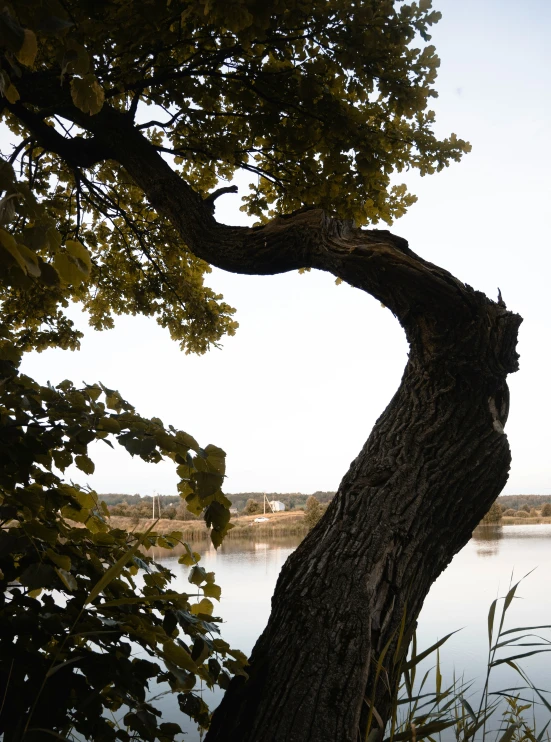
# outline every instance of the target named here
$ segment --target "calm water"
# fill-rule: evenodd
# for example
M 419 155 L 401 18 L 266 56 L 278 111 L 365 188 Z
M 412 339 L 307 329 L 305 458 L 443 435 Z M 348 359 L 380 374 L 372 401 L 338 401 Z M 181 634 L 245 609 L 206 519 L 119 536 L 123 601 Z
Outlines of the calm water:
M 484 672 L 488 646 L 487 629 L 487 613 L 492 599 L 506 594 L 513 576 L 514 583 L 531 570 L 536 569 L 519 587 L 516 598 L 507 614 L 506 628 L 551 624 L 551 591 L 549 587 L 549 569 L 551 565 L 551 525 L 488 527 L 477 529 L 472 539 L 456 557 L 434 585 L 425 602 L 417 630 L 419 652 L 453 630 L 462 629 L 441 648 L 441 660 L 445 684 L 452 681 L 453 673 L 479 683 Z M 217 615 L 223 616 L 222 637 L 234 647 L 249 653 L 268 619 L 271 597 L 281 566 L 298 544 L 298 538 L 288 537 L 257 542 L 229 540 L 217 552 L 205 543 L 193 546 L 202 556 L 202 566 L 216 572 L 217 583 L 222 586 L 222 598 Z M 551 653 L 523 660 L 521 664 L 538 687 L 551 689 Z M 160 704 L 165 721 L 176 721 L 185 729 L 187 742 L 196 742 L 200 736 L 167 696 Z M 187 579 L 188 569 L 177 563 L 177 555 L 159 552 L 157 558 L 172 570 L 176 577 L 173 586 L 183 591 L 190 588 Z M 503 689 L 521 685 L 520 679 L 509 666 L 495 668 L 493 688 Z M 218 701 L 208 691 L 204 697 L 212 708 Z M 530 651 L 528 647 L 511 651 L 509 655 Z

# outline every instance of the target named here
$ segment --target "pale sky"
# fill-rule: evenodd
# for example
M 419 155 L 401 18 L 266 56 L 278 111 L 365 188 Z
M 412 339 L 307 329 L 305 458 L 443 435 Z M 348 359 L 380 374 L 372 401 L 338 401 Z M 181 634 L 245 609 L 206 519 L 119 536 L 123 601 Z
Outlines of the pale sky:
M 407 345 L 397 321 L 371 297 L 345 285 L 335 286 L 333 277 L 317 272 L 269 277 L 237 276 L 214 270 L 207 282 L 237 308 L 238 334 L 203 357 L 186 356 L 155 321 L 140 317 L 122 317 L 113 331 L 98 333 L 88 328 L 80 352 L 53 350 L 27 356 L 22 370 L 41 381 L 99 381 L 117 390 L 145 416 L 156 416 L 194 435 L 202 446 L 212 442 L 227 451 L 226 492 L 334 490 L 398 386 L 406 360 Z M 509 308 L 525 317 L 520 332 L 520 372 L 510 377 L 511 409 L 506 429 L 514 457 L 506 493 L 551 493 L 551 457 L 549 453 L 551 402 L 549 395 L 551 309 L 548 298 L 551 258 L 549 254 L 550 146 L 551 2 L 540 0 L 435 0 L 433 6 L 444 14 L 432 37 L 442 62 L 436 87 L 441 96 L 432 103 L 437 115 L 437 133 L 444 136 L 452 132 L 471 142 L 474 151 L 442 173 L 422 179 L 410 174 L 400 177 L 420 199 L 391 229 L 408 240 L 412 249 L 495 299 L 499 287 Z M 76 470 L 69 475 L 101 492 L 176 494 L 173 464 L 150 465 L 129 456 L 124 449 L 97 445 L 90 450 L 97 469 L 91 478 Z M 217 219 L 227 223 L 246 223 L 239 196 L 228 195 L 218 200 Z M 242 194 L 251 176 L 238 180 Z

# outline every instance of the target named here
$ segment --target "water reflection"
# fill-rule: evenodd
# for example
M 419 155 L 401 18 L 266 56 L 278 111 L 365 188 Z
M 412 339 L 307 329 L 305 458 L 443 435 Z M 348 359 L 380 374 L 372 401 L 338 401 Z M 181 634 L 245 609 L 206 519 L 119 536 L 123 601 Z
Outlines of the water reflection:
M 499 551 L 499 546 L 498 542 L 503 539 L 503 527 L 499 525 L 480 525 L 473 531 L 472 538 L 476 548 L 476 552 L 478 556 L 483 558 L 488 557 L 493 557 L 497 555 Z
M 437 639 L 457 629 L 464 628 L 450 639 L 440 651 L 444 683 L 451 684 L 454 674 L 469 680 L 483 677 L 487 652 L 487 612 L 493 598 L 506 594 L 512 578 L 516 581 L 535 567 L 540 567 L 519 587 L 517 599 L 509 607 L 507 627 L 551 624 L 551 592 L 547 588 L 546 566 L 551 557 L 551 525 L 478 526 L 472 539 L 454 559 L 432 587 L 419 618 L 417 634 L 419 652 L 428 647 Z M 216 572 L 217 583 L 222 586 L 222 598 L 217 615 L 223 616 L 222 635 L 233 646 L 249 654 L 255 641 L 267 622 L 273 590 L 282 565 L 300 541 L 300 537 L 287 536 L 280 538 L 244 539 L 230 538 L 216 551 L 207 540 L 191 543 L 192 548 L 200 554 L 204 568 Z M 189 589 L 188 568 L 177 562 L 185 548 L 153 550 L 154 558 L 168 566 L 175 575 L 172 587 L 183 592 Z M 551 663 L 543 655 L 529 658 L 523 666 L 539 688 L 551 688 Z M 201 738 L 195 728 L 184 720 L 172 696 L 162 702 L 163 721 L 178 721 L 186 730 L 186 742 L 197 742 Z M 518 681 L 510 667 L 501 665 L 496 668 L 492 690 L 516 686 Z M 205 698 L 213 708 L 219 701 L 220 695 L 205 693 Z
M 189 545 L 193 551 L 199 553 L 201 557 L 208 556 L 209 560 L 224 559 L 233 555 L 239 554 L 241 558 L 247 560 L 247 554 L 259 551 L 269 551 L 294 550 L 301 540 L 299 536 L 274 537 L 261 541 L 257 541 L 252 538 L 227 538 L 219 548 L 215 549 L 211 542 L 206 539 L 199 541 L 190 542 Z M 163 561 L 170 558 L 174 559 L 187 552 L 183 545 L 178 545 L 174 549 L 152 548 L 149 552 L 155 560 Z

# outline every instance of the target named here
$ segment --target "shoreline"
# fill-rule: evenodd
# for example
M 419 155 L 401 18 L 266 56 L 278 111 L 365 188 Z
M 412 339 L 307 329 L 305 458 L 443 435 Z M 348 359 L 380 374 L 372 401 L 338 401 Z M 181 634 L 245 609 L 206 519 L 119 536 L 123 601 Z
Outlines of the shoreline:
M 234 526 L 227 535 L 227 539 L 240 538 L 272 537 L 297 535 L 304 536 L 308 533 L 308 527 L 304 520 L 304 511 L 288 511 L 283 513 L 272 513 L 264 515 L 240 516 L 232 518 L 231 522 Z M 159 519 L 154 530 L 159 534 L 167 534 L 173 531 L 180 531 L 186 540 L 192 541 L 208 539 L 209 530 L 203 520 L 192 521 L 171 519 Z M 123 516 L 111 516 L 109 520 L 110 526 L 128 531 L 144 531 L 154 523 L 153 519 L 135 518 Z M 497 526 L 534 525 L 551 524 L 551 517 L 531 517 L 525 518 L 503 517 L 498 523 L 481 524 L 476 527 Z M 266 517 L 268 521 L 254 522 L 256 517 Z

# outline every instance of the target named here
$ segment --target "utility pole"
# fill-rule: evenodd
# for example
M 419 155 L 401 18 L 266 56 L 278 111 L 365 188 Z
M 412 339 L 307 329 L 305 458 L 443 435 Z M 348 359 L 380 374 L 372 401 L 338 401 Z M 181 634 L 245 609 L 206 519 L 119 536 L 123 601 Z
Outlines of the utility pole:
M 263 499 L 264 513 L 265 516 L 266 512 L 266 502 L 268 502 L 268 506 L 271 512 L 274 512 L 272 507 L 270 503 L 267 499 L 266 493 L 264 491 L 263 495 Z

